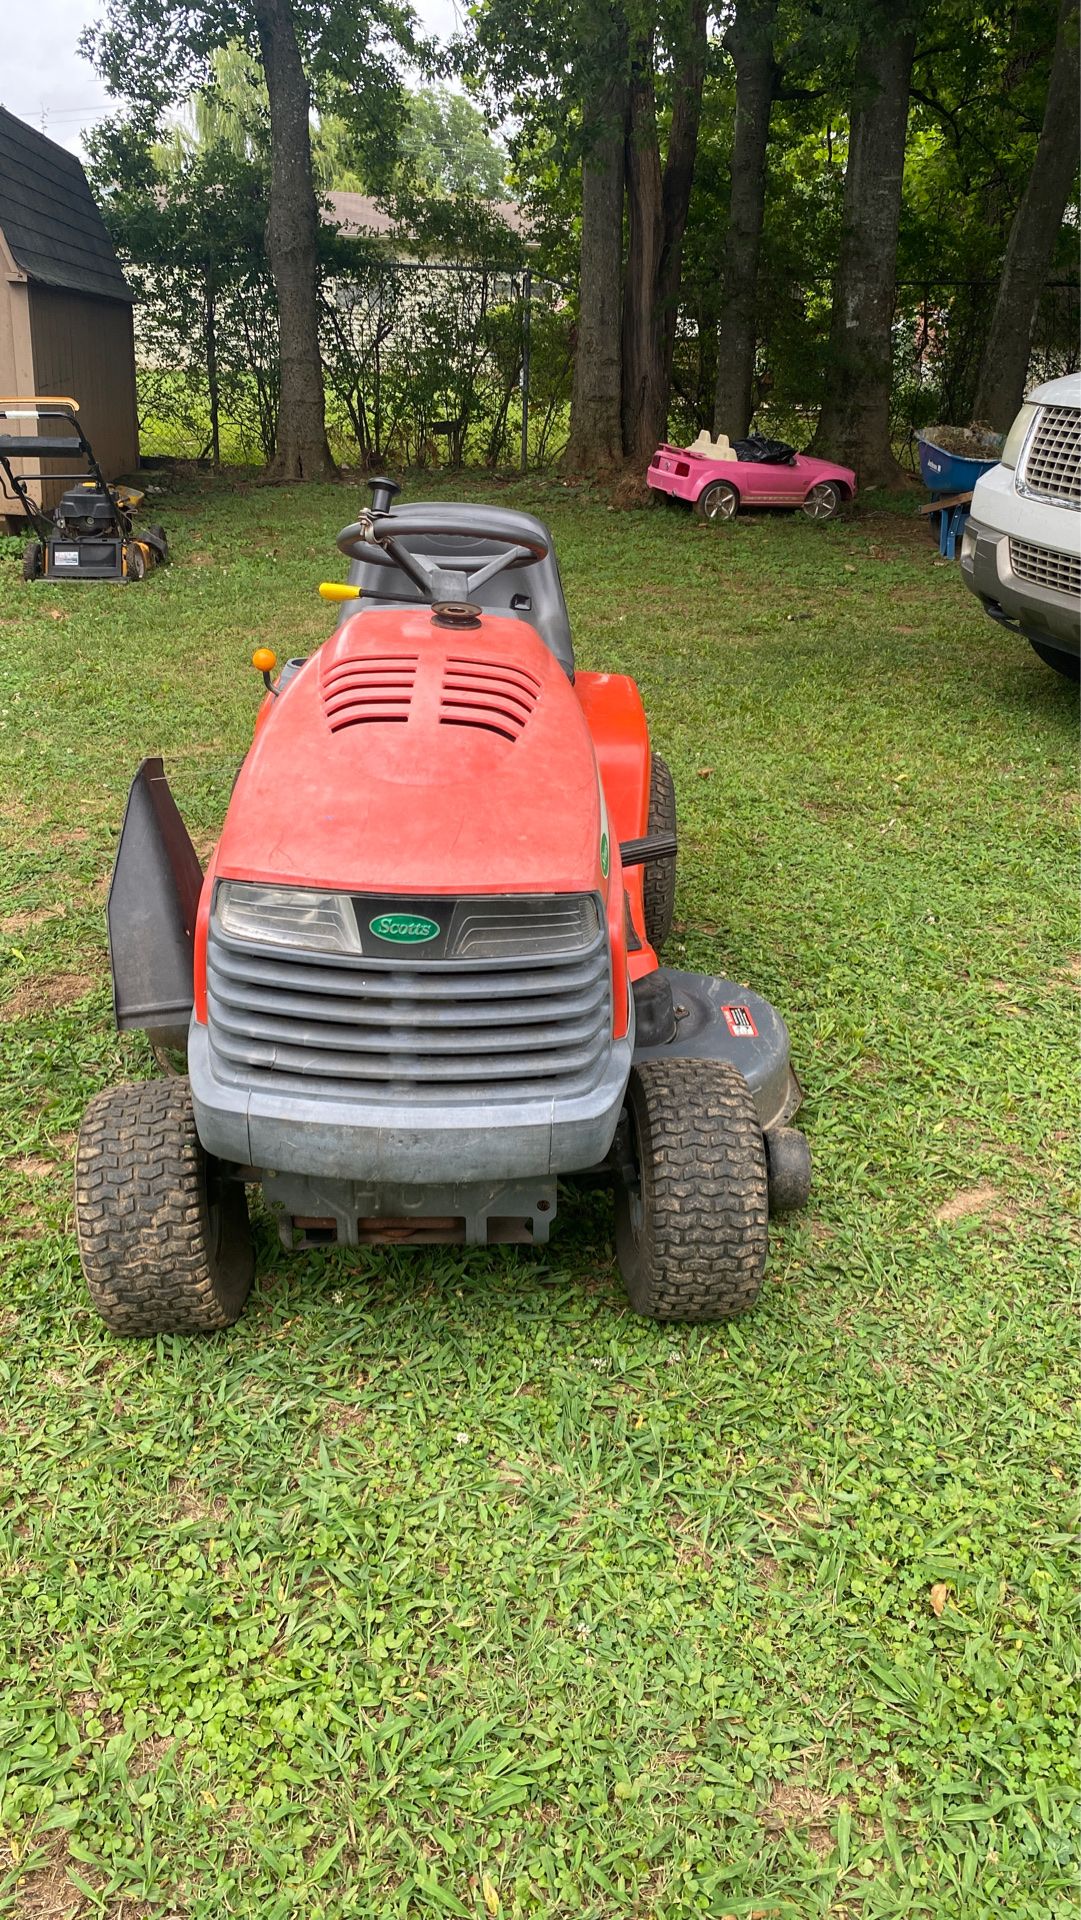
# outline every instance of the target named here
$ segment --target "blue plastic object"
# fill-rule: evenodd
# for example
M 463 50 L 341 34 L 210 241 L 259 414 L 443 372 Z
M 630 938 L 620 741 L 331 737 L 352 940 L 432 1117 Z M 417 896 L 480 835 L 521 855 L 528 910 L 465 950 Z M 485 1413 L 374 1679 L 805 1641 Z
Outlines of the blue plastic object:
M 977 460 L 963 458 L 939 448 L 920 434 L 918 438 L 921 475 L 926 485 L 935 494 L 971 491 L 980 477 L 999 463 L 996 459 Z

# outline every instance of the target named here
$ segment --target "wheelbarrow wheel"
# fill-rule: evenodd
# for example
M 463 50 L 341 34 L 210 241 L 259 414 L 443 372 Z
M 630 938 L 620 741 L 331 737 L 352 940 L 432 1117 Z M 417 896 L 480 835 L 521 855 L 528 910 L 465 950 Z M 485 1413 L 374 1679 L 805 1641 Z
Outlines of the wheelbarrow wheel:
M 750 1091 L 739 1069 L 727 1062 L 671 1059 L 648 1061 L 631 1071 L 626 1108 L 629 1137 L 628 1175 L 616 1193 L 616 1251 L 631 1306 L 639 1313 L 659 1321 L 709 1322 L 739 1314 L 753 1306 L 762 1285 L 768 1239 L 768 1183 L 765 1145 Z

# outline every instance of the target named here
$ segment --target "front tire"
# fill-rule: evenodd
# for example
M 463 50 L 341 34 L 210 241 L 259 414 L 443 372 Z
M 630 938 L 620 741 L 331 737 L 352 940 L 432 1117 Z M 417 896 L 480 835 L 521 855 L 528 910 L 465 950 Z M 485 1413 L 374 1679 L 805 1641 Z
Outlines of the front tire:
M 1076 654 L 1067 653 L 1048 644 L 1030 638 L 1030 644 L 1041 661 L 1063 677 L 1076 681 L 1081 677 L 1081 658 Z
M 619 1188 L 616 1204 L 616 1250 L 630 1304 L 640 1314 L 660 1321 L 706 1322 L 733 1316 L 748 1310 L 759 1296 L 767 1253 L 768 1191 L 765 1146 L 750 1091 L 744 1078 L 731 1063 L 688 1060 L 649 1061 L 631 1071 L 626 1105 L 638 1184 Z
M 670 935 L 673 919 L 676 879 L 676 859 L 665 859 L 646 864 L 643 879 L 644 924 L 647 938 L 657 953 Z M 659 754 L 651 754 L 650 793 L 647 831 L 649 835 L 676 832 L 676 809 L 673 777 L 666 761 Z
M 717 481 L 707 485 L 696 501 L 695 508 L 698 517 L 710 523 L 730 520 L 735 517 L 739 507 L 739 495 L 737 489 L 727 481 Z
M 43 548 L 41 541 L 33 540 L 25 544 L 22 567 L 22 577 L 24 581 L 30 582 L 41 577 L 44 569 Z
M 802 503 L 802 510 L 808 518 L 819 522 L 834 518 L 839 511 L 842 501 L 842 493 L 837 485 L 827 482 L 820 482 L 810 488 Z
M 175 1078 L 121 1086 L 98 1094 L 88 1106 L 80 1129 L 75 1170 L 75 1220 L 83 1271 L 94 1307 L 111 1331 L 130 1336 L 213 1332 L 235 1322 L 244 1306 L 254 1275 L 254 1257 L 244 1187 L 224 1178 L 219 1164 L 204 1152 L 197 1135 L 189 1081 Z

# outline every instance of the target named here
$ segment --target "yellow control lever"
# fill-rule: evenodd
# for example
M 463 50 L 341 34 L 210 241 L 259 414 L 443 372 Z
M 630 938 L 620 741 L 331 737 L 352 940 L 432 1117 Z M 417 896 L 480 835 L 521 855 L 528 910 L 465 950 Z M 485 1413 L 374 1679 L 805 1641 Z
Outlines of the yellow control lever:
M 325 601 L 337 603 L 360 598 L 361 590 L 358 586 L 337 582 L 321 582 L 318 589 L 319 594 Z

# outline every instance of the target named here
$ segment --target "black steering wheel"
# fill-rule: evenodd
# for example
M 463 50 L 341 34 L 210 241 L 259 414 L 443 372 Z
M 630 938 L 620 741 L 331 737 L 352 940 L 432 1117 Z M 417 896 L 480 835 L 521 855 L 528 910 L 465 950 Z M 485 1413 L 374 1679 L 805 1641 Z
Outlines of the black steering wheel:
M 508 535 L 504 528 L 484 524 L 482 508 L 469 529 L 469 537 L 500 545 L 502 551 L 479 562 L 476 567 L 443 565 L 438 557 L 411 552 L 405 542 L 433 537 L 462 537 L 461 524 L 441 524 L 427 516 L 411 520 L 408 510 L 389 516 L 390 499 L 400 490 L 395 482 L 382 478 L 372 481 L 373 505 L 337 535 L 338 550 L 356 562 L 396 566 L 413 582 L 422 598 L 430 601 L 469 600 L 474 592 L 501 571 L 534 565 L 547 557 L 549 546 L 543 539 Z

